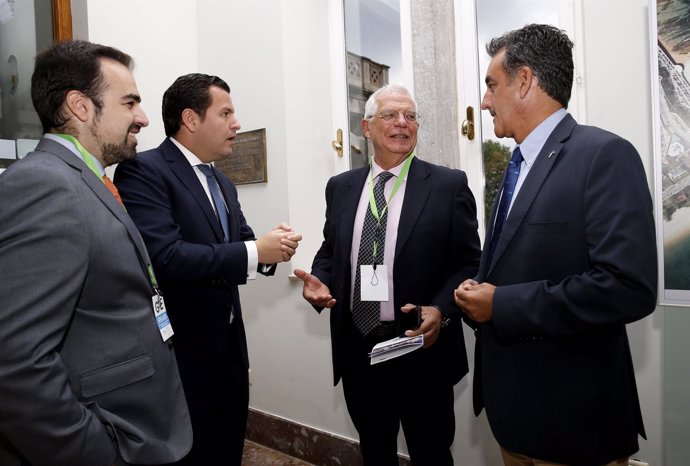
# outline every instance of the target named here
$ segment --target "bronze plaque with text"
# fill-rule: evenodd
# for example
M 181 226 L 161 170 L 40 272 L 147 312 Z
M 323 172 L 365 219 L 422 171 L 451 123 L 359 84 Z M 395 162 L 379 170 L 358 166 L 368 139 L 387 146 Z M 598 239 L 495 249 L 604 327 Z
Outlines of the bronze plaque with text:
M 215 163 L 216 168 L 221 170 L 235 185 L 267 182 L 266 143 L 266 129 L 261 129 L 238 133 L 233 146 L 233 153 L 228 157 Z

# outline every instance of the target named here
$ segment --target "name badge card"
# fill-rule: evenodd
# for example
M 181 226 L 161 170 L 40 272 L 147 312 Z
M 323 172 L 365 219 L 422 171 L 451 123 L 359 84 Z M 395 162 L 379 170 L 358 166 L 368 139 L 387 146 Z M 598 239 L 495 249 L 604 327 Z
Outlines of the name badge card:
M 388 279 L 387 266 L 382 264 L 376 266 L 376 270 L 372 265 L 360 265 L 361 283 L 361 301 L 389 301 Z
M 164 301 L 162 296 L 156 293 L 152 298 L 154 313 L 158 327 L 162 337 L 163 341 L 167 341 L 174 334 L 165 306 Z

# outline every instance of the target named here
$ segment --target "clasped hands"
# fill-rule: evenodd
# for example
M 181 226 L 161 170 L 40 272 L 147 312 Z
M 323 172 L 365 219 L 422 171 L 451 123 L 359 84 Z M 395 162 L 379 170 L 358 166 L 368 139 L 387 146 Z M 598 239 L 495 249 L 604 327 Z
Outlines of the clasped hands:
M 477 322 L 486 322 L 492 319 L 493 315 L 493 299 L 496 286 L 489 283 L 479 283 L 472 279 L 467 279 L 461 283 L 454 292 L 454 299 L 456 304 L 468 317 Z
M 258 255 L 258 262 L 264 264 L 272 264 L 289 261 L 295 253 L 299 243 L 302 239 L 302 235 L 294 232 L 291 226 L 282 223 L 275 228 L 269 231 L 260 238 L 256 240 L 256 244 Z

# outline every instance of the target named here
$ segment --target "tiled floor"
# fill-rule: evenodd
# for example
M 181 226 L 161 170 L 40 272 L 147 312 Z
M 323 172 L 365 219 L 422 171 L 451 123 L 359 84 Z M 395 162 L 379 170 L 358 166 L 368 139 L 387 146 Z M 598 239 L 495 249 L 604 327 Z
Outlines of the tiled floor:
M 310 463 L 305 462 L 272 449 L 268 448 L 245 439 L 245 443 L 242 466 L 315 466 Z

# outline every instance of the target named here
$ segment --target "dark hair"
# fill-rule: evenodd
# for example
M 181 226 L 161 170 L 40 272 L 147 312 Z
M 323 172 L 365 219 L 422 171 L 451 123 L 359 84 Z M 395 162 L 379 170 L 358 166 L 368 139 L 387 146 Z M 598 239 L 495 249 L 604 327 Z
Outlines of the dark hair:
M 227 83 L 220 78 L 215 76 L 198 73 L 192 73 L 180 77 L 167 89 L 163 96 L 162 107 L 162 115 L 164 126 L 166 136 L 174 136 L 179 130 L 181 126 L 182 111 L 188 108 L 200 115 L 203 121 L 206 111 L 211 104 L 210 86 L 216 86 L 230 93 L 230 89 Z
M 112 59 L 131 69 L 133 61 L 129 55 L 115 48 L 80 40 L 59 42 L 37 55 L 34 70 L 31 81 L 31 96 L 34 107 L 41 121 L 44 132 L 48 132 L 52 129 L 63 129 L 68 120 L 63 110 L 63 106 L 67 93 L 72 90 L 77 90 L 91 99 L 96 107 L 96 115 L 99 115 L 102 107 L 103 77 L 101 70 L 101 59 Z
M 506 33 L 502 36 L 491 40 L 486 47 L 488 53 L 492 58 L 504 48 L 505 54 L 502 65 L 510 80 L 514 79 L 519 69 L 524 66 L 529 67 L 538 79 L 540 87 L 551 97 L 566 108 L 570 99 L 573 80 L 573 64 L 572 51 L 573 43 L 565 32 L 553 26 L 540 24 L 529 24 L 520 29 L 514 30 Z

